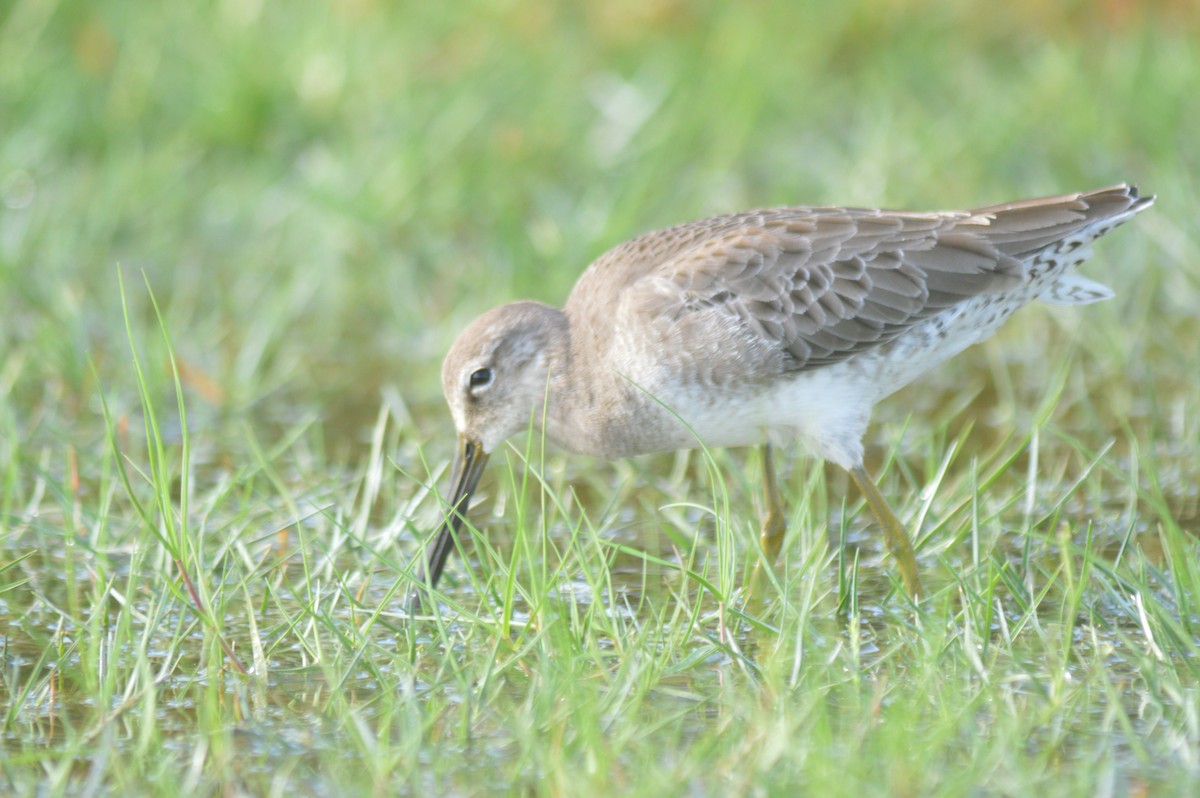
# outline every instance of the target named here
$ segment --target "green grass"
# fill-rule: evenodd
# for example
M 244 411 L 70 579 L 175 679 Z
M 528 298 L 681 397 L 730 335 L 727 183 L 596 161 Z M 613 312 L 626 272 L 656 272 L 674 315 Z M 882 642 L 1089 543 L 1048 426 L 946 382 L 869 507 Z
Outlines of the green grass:
M 701 794 L 948 795 L 1188 795 L 1200 777 L 1200 370 L 1198 184 L 1200 21 L 1188 4 L 1046 4 L 709 2 L 165 4 L 14 1 L 0 6 L 0 789 L 15 795 Z M 515 441 L 492 458 L 470 540 L 441 585 L 441 612 L 424 624 L 403 618 L 412 558 L 438 521 L 453 432 L 439 394 L 439 360 L 458 330 L 481 310 L 519 296 L 560 303 L 587 262 L 612 245 L 653 227 L 755 205 L 826 202 L 950 208 L 1125 181 L 1160 195 L 1156 207 L 1099 244 L 1087 274 L 1117 289 L 1116 300 L 1084 308 L 1027 308 L 999 334 L 881 406 L 867 443 L 871 470 L 918 538 L 929 602 L 913 613 L 850 479 L 800 456 L 785 458 L 790 528 L 785 562 L 763 608 L 746 611 L 736 593 L 756 559 L 757 459 L 744 452 L 660 456 L 610 464 L 545 451 L 537 438 Z

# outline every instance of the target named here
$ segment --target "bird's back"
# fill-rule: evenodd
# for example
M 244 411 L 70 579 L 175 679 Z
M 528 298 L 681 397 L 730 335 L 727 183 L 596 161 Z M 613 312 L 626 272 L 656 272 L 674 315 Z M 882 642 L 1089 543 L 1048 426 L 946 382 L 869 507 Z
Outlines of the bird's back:
M 1108 295 L 1103 287 L 1082 279 L 1066 279 L 1061 290 L 1056 287 L 1088 253 L 1087 244 L 1148 206 L 1154 198 L 1139 198 L 1135 188 L 1123 185 L 1095 191 L 988 206 L 966 211 L 916 213 L 857 208 L 817 207 L 776 208 L 701 220 L 642 235 L 606 253 L 584 272 L 566 305 L 569 317 L 592 319 L 591 329 L 611 329 L 613 316 L 650 338 L 692 338 L 714 328 L 714 314 L 779 351 L 783 371 L 828 365 L 891 341 L 925 320 L 977 296 L 1006 293 L 1061 302 L 1095 301 Z

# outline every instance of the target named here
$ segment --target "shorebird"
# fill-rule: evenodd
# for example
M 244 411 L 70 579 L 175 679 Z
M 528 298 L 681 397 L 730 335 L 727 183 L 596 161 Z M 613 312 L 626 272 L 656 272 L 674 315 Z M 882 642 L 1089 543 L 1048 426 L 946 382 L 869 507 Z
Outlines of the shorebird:
M 785 530 L 783 501 L 774 474 L 772 446 L 799 440 L 814 454 L 849 471 L 876 517 L 908 593 L 917 601 L 923 592 L 910 538 L 863 465 L 863 439 L 874 404 L 936 365 L 990 336 L 1015 311 L 1034 300 L 1060 304 L 1085 304 L 1112 297 L 1112 290 L 1075 273 L 1093 241 L 1150 206 L 1155 197 L 1140 197 L 1135 186 L 1120 185 L 1091 191 L 961 210 L 928 213 L 840 207 L 783 207 L 708 218 L 641 235 L 600 256 L 581 276 L 561 310 L 532 300 L 509 303 L 479 316 L 456 340 L 443 362 L 442 386 L 458 435 L 445 518 L 418 567 L 419 584 L 432 589 L 444 569 L 489 456 L 505 439 L 534 425 L 564 450 L 611 459 L 695 447 L 762 446 L 764 471 L 760 562 L 775 563 Z

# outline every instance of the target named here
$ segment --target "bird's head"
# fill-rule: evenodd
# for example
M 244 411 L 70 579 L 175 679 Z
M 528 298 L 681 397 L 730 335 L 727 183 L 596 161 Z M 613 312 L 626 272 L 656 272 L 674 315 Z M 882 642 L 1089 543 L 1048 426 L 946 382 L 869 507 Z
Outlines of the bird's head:
M 568 344 L 567 320 L 561 311 L 540 303 L 526 301 L 500 306 L 480 316 L 460 334 L 443 361 L 442 378 L 443 391 L 457 430 L 457 446 L 452 472 L 450 497 L 446 503 L 447 518 L 427 550 L 422 582 L 435 586 L 462 526 L 473 493 L 491 453 L 508 438 L 540 420 L 549 389 L 553 365 L 563 357 Z

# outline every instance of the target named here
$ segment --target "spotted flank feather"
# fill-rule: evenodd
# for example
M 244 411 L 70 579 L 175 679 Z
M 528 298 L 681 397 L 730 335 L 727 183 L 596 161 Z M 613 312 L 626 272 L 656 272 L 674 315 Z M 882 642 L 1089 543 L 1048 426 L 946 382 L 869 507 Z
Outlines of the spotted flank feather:
M 1110 299 L 1114 296 L 1114 292 L 1107 286 L 1082 276 L 1076 273 L 1069 273 L 1064 275 L 1051 285 L 1048 290 L 1038 298 L 1042 301 L 1050 304 L 1069 305 L 1082 305 Z

